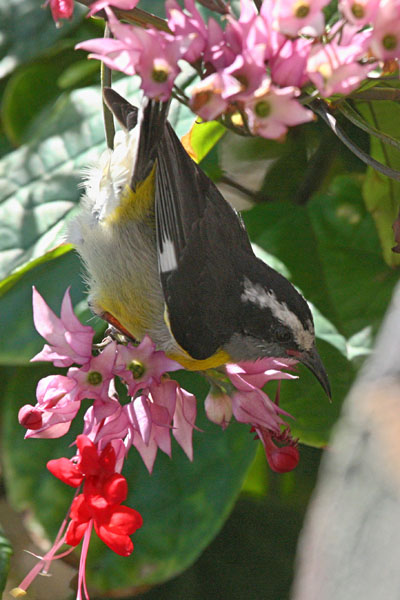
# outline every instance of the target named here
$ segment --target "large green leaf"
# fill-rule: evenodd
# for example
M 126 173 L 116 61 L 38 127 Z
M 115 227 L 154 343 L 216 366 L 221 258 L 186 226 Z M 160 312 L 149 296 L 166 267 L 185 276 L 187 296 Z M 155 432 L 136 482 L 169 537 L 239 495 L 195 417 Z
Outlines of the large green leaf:
M 307 299 L 311 301 L 345 338 L 351 337 L 367 326 L 372 326 L 375 332 L 389 302 L 398 275 L 385 264 L 381 256 L 381 251 L 373 220 L 365 208 L 361 192 L 361 181 L 358 177 L 342 176 L 335 179 L 326 193 L 316 195 L 305 207 L 271 204 L 255 207 L 243 215 L 251 237 L 257 244 L 282 260 L 289 272 L 291 280 L 301 289 Z
M 0 162 L 0 280 L 17 268 L 39 257 L 64 240 L 66 231 L 65 221 L 78 201 L 81 194 L 79 184 L 82 179 L 82 168 L 95 163 L 105 146 L 101 107 L 101 96 L 98 88 L 86 88 L 61 97 L 51 111 L 41 129 L 39 142 L 25 146 L 6 156 Z M 179 135 L 186 133 L 193 122 L 193 116 L 190 110 L 175 102 L 171 108 L 170 119 Z M 133 101 L 138 99 L 138 78 L 124 78 L 117 83 L 116 90 Z
M 225 432 L 205 419 L 202 403 L 208 387 L 201 376 L 182 372 L 177 375 L 183 385 L 197 395 L 199 416 L 197 424 L 202 431 L 194 431 L 194 462 L 190 462 L 179 447 L 173 443 L 173 460 L 159 453 L 153 474 L 149 475 L 136 451 L 132 449 L 124 470 L 131 490 L 126 504 L 141 511 L 145 524 L 134 536 L 135 550 L 131 558 L 124 559 L 115 555 L 93 535 L 88 563 L 89 578 L 92 584 L 102 590 L 120 589 L 163 581 L 180 572 L 192 563 L 216 534 L 231 510 L 257 446 L 253 440 L 248 427 L 233 423 Z M 5 476 L 11 500 L 18 509 L 31 508 L 50 536 L 54 537 L 73 496 L 73 491 L 45 471 L 46 460 L 60 456 L 70 456 L 74 453 L 68 446 L 82 429 L 82 423 L 75 425 L 73 432 L 58 440 L 23 440 L 23 431 L 17 423 L 17 411 L 22 404 L 35 401 L 35 390 L 38 379 L 49 373 L 49 369 L 38 367 L 19 368 L 11 379 L 5 393 L 4 446 Z
M 398 216 L 400 208 L 400 183 L 393 180 L 377 172 L 373 168 L 368 168 L 363 189 L 363 193 L 367 207 L 376 222 L 385 260 L 391 266 L 400 266 L 400 256 L 392 252 L 392 248 L 395 244 L 392 226 Z M 400 107 L 398 103 L 387 101 L 381 101 L 373 103 L 358 103 L 357 107 L 365 119 L 375 128 L 399 140 L 400 136 Z M 370 143 L 370 151 L 373 158 L 395 169 L 400 170 L 400 152 L 395 148 L 384 143 L 376 137 L 371 136 Z
M 42 134 L 45 138 L 29 146 L 25 146 L 0 160 L 0 277 L 4 278 L 16 268 L 40 256 L 61 242 L 65 235 L 65 219 L 79 199 L 80 193 L 78 185 L 81 180 L 81 169 L 96 160 L 104 146 L 104 136 L 101 118 L 101 102 L 98 90 L 88 88 L 59 99 L 52 111 Z M 120 87 L 136 88 L 132 81 Z
M 14 70 L 18 65 L 34 58 L 56 42 L 70 33 L 82 19 L 82 15 L 87 11 L 75 2 L 75 12 L 72 22 L 64 22 L 62 29 L 56 29 L 49 7 L 43 9 L 36 0 L 0 0 L 0 79 Z

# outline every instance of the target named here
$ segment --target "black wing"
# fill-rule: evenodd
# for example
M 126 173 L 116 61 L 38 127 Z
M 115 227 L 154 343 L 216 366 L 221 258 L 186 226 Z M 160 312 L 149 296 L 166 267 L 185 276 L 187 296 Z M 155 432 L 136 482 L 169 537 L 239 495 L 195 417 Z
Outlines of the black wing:
M 136 107 L 131 104 L 111 88 L 106 87 L 103 91 L 103 95 L 105 102 L 121 125 L 128 131 L 136 127 L 139 119 L 140 127 L 137 145 L 136 158 L 130 185 L 133 190 L 148 177 L 152 170 L 165 128 L 165 124 L 169 107 L 169 101 L 165 102 L 160 102 L 146 98 L 143 103 L 140 113 Z
M 247 234 L 237 213 L 224 199 L 214 184 L 188 155 L 170 125 L 166 123 L 165 132 L 157 153 L 156 203 L 157 238 L 160 276 L 168 312 L 171 329 L 177 341 L 193 358 L 202 359 L 209 357 L 229 339 L 237 327 L 236 321 L 240 306 L 242 270 L 238 268 L 253 254 Z

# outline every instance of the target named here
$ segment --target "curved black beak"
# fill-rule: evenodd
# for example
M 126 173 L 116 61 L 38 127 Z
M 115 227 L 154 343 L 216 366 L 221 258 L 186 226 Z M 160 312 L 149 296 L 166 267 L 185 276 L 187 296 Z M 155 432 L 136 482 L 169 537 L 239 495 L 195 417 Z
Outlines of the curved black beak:
M 295 357 L 308 368 L 318 380 L 327 395 L 330 400 L 331 398 L 331 390 L 329 380 L 324 366 L 315 346 L 309 351 L 305 352 Z

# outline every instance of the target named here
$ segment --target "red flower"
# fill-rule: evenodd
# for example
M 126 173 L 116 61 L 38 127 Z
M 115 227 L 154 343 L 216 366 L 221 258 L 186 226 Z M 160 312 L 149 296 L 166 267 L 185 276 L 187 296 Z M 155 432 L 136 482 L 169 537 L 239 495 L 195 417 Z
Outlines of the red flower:
M 133 550 L 133 544 L 129 536 L 142 526 L 142 517 L 138 511 L 120 504 L 126 499 L 128 491 L 127 481 L 123 476 L 115 471 L 116 456 L 112 445 L 108 444 L 99 455 L 96 447 L 87 436 L 81 435 L 77 437 L 78 459 L 74 462 L 65 458 L 49 461 L 47 465 L 51 473 L 67 484 L 76 488 L 84 482 L 83 493 L 78 495 L 72 503 L 70 514 L 71 521 L 68 527 L 65 540 L 67 544 L 75 546 L 80 542 L 89 525 L 93 522 L 97 534 L 113 551 L 122 556 L 128 556 Z
M 133 550 L 133 544 L 129 536 L 142 526 L 142 517 L 137 511 L 126 506 L 122 506 L 118 503 L 112 504 L 108 504 L 104 497 L 93 496 L 85 492 L 76 497 L 72 505 L 70 514 L 71 520 L 66 533 L 66 543 L 74 546 L 78 544 L 82 538 L 87 528 L 92 520 L 97 534 L 103 542 L 119 555 L 126 556 L 130 555 Z M 120 476 L 123 479 L 126 485 L 126 479 Z
M 112 445 L 108 444 L 99 455 L 96 447 L 86 435 L 78 435 L 76 442 L 79 452 L 79 456 L 77 461 L 72 461 L 66 458 L 51 460 L 46 464 L 51 473 L 65 483 L 73 487 L 78 488 L 86 476 L 94 476 L 98 478 L 99 484 L 115 472 L 116 455 Z

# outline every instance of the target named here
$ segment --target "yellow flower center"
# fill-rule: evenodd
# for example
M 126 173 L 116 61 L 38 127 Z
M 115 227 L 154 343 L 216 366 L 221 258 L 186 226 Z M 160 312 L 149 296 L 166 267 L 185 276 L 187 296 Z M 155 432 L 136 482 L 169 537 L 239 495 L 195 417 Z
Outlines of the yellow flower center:
M 102 374 L 100 372 L 94 371 L 90 371 L 87 376 L 87 381 L 90 385 L 95 386 L 97 386 L 101 384 L 103 380 Z
M 294 16 L 301 19 L 307 17 L 310 11 L 310 7 L 309 3 L 304 1 L 305 0 L 300 0 L 294 4 L 293 9 Z
M 168 69 L 165 67 L 158 66 L 160 67 L 154 67 L 152 73 L 152 78 L 155 82 L 160 83 L 164 83 L 167 81 L 169 73 Z
M 142 377 L 146 370 L 145 367 L 142 362 L 136 360 L 132 360 L 127 366 L 127 368 L 132 374 L 134 379 L 138 379 Z
M 257 102 L 254 108 L 255 112 L 256 115 L 261 118 L 267 118 L 271 111 L 271 107 L 269 102 L 265 100 L 260 100 L 262 101 Z
M 332 75 L 332 69 L 331 64 L 327 62 L 322 64 L 318 66 L 318 71 L 326 82 Z
M 354 17 L 358 19 L 360 19 L 364 17 L 365 13 L 364 7 L 362 4 L 355 2 L 351 7 L 351 11 Z
M 390 51 L 395 49 L 396 48 L 398 44 L 398 40 L 396 36 L 397 35 L 391 34 L 389 33 L 384 36 L 382 40 L 382 44 L 385 49 Z

